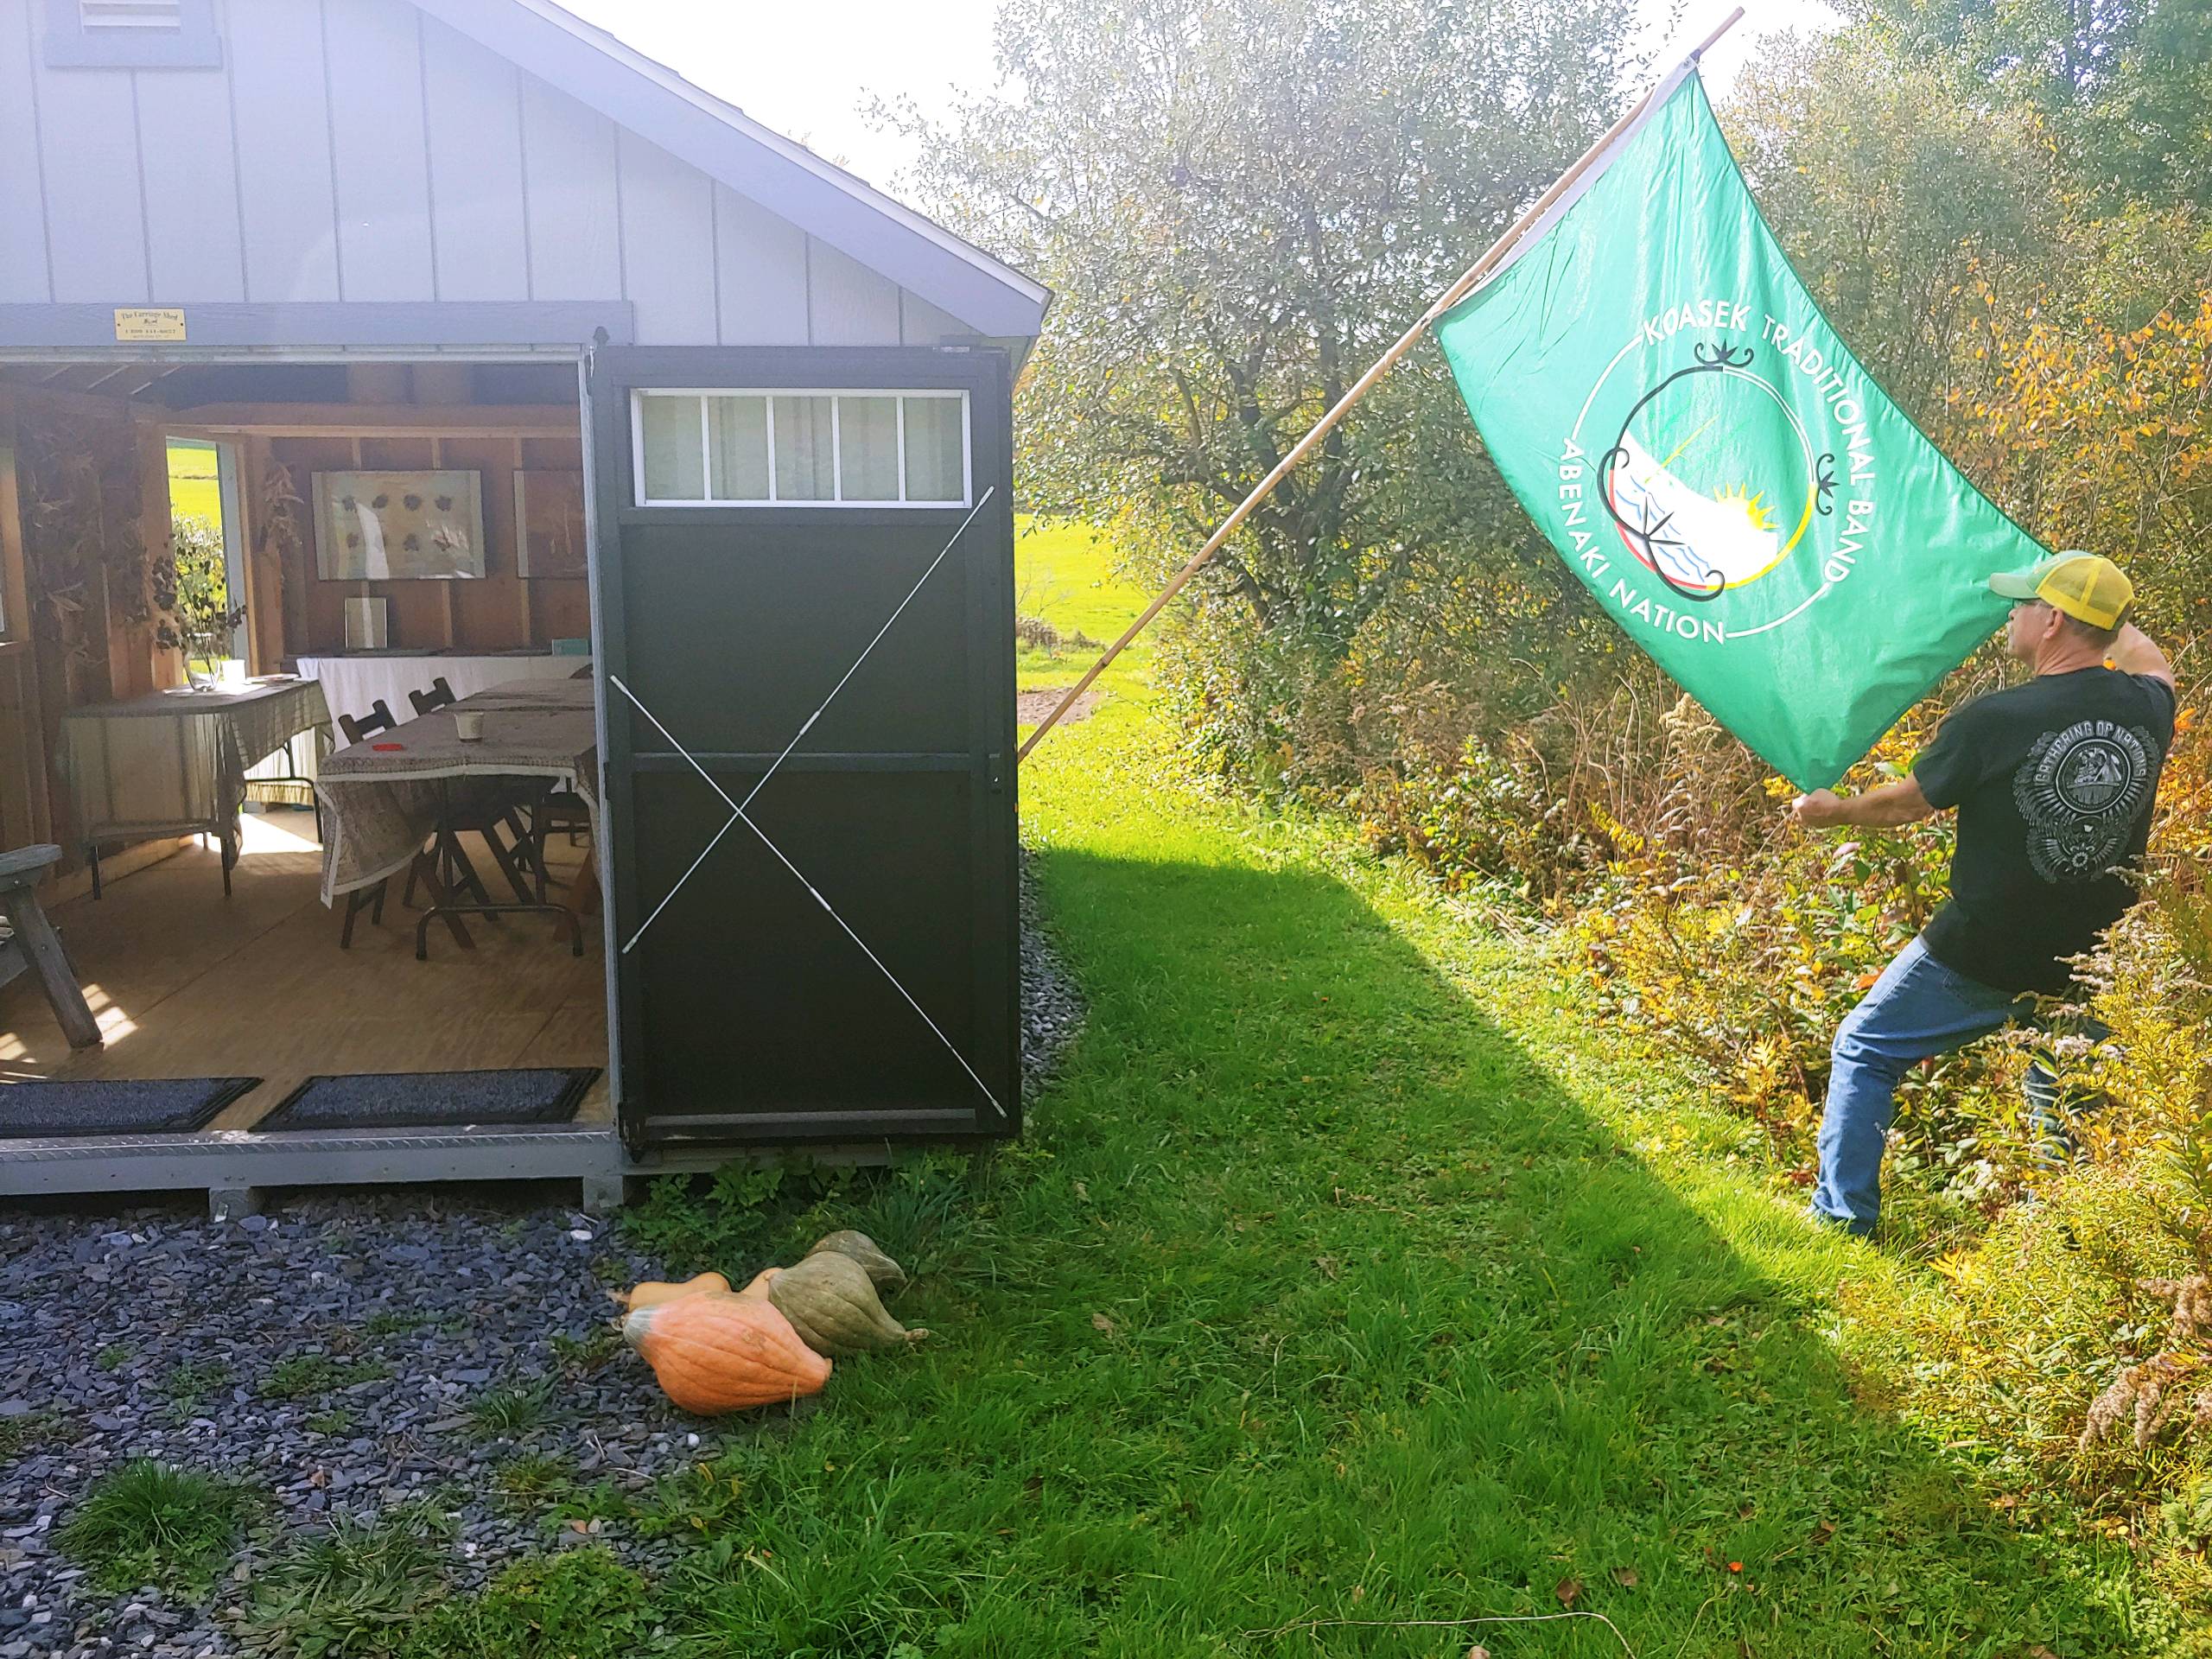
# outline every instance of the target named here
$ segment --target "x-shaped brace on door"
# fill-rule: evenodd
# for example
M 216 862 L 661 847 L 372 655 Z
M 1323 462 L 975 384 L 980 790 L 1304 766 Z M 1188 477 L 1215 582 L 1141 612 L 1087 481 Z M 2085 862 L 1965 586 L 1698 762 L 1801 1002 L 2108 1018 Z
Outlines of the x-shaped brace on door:
M 735 800 L 619 677 L 609 675 L 609 680 L 729 808 L 732 814 L 621 948 L 626 956 L 733 828 L 741 822 L 804 888 L 916 1013 L 969 1076 L 1001 1117 L 1007 1116 L 1004 1106 L 960 1050 L 881 959 L 747 812 L 749 806 L 853 677 L 949 555 L 971 522 L 995 494 L 995 486 L 987 488 L 945 544 L 884 624 L 741 801 Z

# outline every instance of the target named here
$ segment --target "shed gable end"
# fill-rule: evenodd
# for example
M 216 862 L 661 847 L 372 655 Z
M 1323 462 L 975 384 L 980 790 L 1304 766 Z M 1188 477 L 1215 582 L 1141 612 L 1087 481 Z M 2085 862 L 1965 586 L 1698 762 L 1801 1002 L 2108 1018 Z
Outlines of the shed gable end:
M 0 0 L 0 211 L 16 231 L 0 241 L 0 304 L 166 306 L 221 303 L 628 302 L 638 342 L 664 345 L 931 344 L 982 332 L 519 65 L 479 37 L 405 0 L 179 0 L 179 19 L 204 3 L 214 49 L 206 62 L 122 67 L 76 60 L 73 43 L 87 35 L 171 35 L 159 21 L 87 26 L 79 0 Z

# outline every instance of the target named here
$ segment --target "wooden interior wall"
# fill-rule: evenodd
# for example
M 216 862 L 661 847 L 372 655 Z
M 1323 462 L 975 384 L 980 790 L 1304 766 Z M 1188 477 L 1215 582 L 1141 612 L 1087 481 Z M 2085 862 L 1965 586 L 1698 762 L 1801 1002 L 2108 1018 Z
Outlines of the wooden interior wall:
M 327 435 L 293 432 L 263 438 L 263 454 L 290 472 L 304 536 L 282 571 L 283 633 L 278 657 L 333 653 L 344 649 L 344 600 L 378 595 L 387 599 L 391 646 L 484 652 L 547 647 L 556 638 L 589 635 L 588 583 L 582 578 L 523 577 L 518 574 L 513 479 L 517 470 L 582 471 L 581 433 L 547 429 L 577 423 L 575 410 L 547 409 L 541 418 L 509 426 L 410 435 L 358 436 L 346 429 L 363 417 L 358 406 L 287 406 L 283 418 L 296 427 L 329 425 Z M 315 473 L 357 470 L 470 470 L 480 474 L 487 569 L 480 580 L 325 581 L 317 575 L 312 482 Z M 257 639 L 257 658 L 273 654 Z
M 6 476 L 0 483 L 0 566 L 7 582 L 9 663 L 0 677 L 0 790 L 16 791 L 17 775 L 44 785 L 0 817 L 0 839 L 11 846 L 24 839 L 54 840 L 65 849 L 64 872 L 81 859 L 69 820 L 67 787 L 54 769 L 61 720 L 70 709 L 182 683 L 181 656 L 156 644 L 154 622 L 111 585 L 118 578 L 105 564 L 92 560 L 83 585 L 63 597 L 73 612 L 74 649 L 58 638 L 54 601 L 40 580 L 30 518 L 38 509 L 25 467 L 24 441 L 43 431 L 106 428 L 105 439 L 130 448 L 138 491 L 136 517 L 111 529 L 152 558 L 168 552 L 169 515 L 164 440 L 144 410 L 118 398 L 25 387 L 0 387 L 0 453 L 8 454 Z
M 289 658 L 343 649 L 343 598 L 380 594 L 391 601 L 391 642 L 396 647 L 486 652 L 544 648 L 555 639 L 589 635 L 589 593 L 584 578 L 520 577 L 512 482 L 516 470 L 581 471 L 581 437 L 574 407 L 276 404 L 172 412 L 111 397 L 0 385 L 0 582 L 9 582 L 0 668 L 0 842 L 55 839 L 76 863 L 66 790 L 52 772 L 60 721 L 68 709 L 182 683 L 180 654 L 156 645 L 151 621 L 136 618 L 103 567 L 68 601 L 85 607 L 75 623 L 79 648 L 65 649 L 36 619 L 44 595 L 25 546 L 32 512 L 19 444 L 10 455 L 11 435 L 96 425 L 133 449 L 139 507 L 127 533 L 159 555 L 168 544 L 168 436 L 211 435 L 236 443 L 240 461 L 252 672 L 275 671 Z M 435 468 L 468 469 L 480 474 L 487 552 L 486 577 L 462 581 L 322 582 L 315 571 L 311 474 L 319 470 Z M 287 543 L 264 488 L 273 461 L 289 468 L 296 493 L 296 537 Z

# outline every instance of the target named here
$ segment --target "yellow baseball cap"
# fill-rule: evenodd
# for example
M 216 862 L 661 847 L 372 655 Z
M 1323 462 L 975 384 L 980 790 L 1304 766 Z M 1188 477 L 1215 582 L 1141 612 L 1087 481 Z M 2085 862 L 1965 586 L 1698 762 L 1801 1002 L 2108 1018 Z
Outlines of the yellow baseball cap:
M 2111 561 L 2081 550 L 2063 550 L 2038 562 L 2024 572 L 1993 574 L 1986 582 L 1993 593 L 2015 601 L 2041 600 L 2064 613 L 2097 628 L 2115 628 L 2133 601 L 2133 591 L 2130 579 Z

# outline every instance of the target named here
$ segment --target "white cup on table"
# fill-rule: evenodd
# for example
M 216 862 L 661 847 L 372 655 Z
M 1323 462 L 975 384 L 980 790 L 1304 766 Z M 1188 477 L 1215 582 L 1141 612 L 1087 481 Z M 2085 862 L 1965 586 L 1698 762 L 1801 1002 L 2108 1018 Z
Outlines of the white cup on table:
M 462 741 L 477 741 L 482 738 L 485 715 L 481 710 L 463 710 L 454 712 L 455 735 Z

